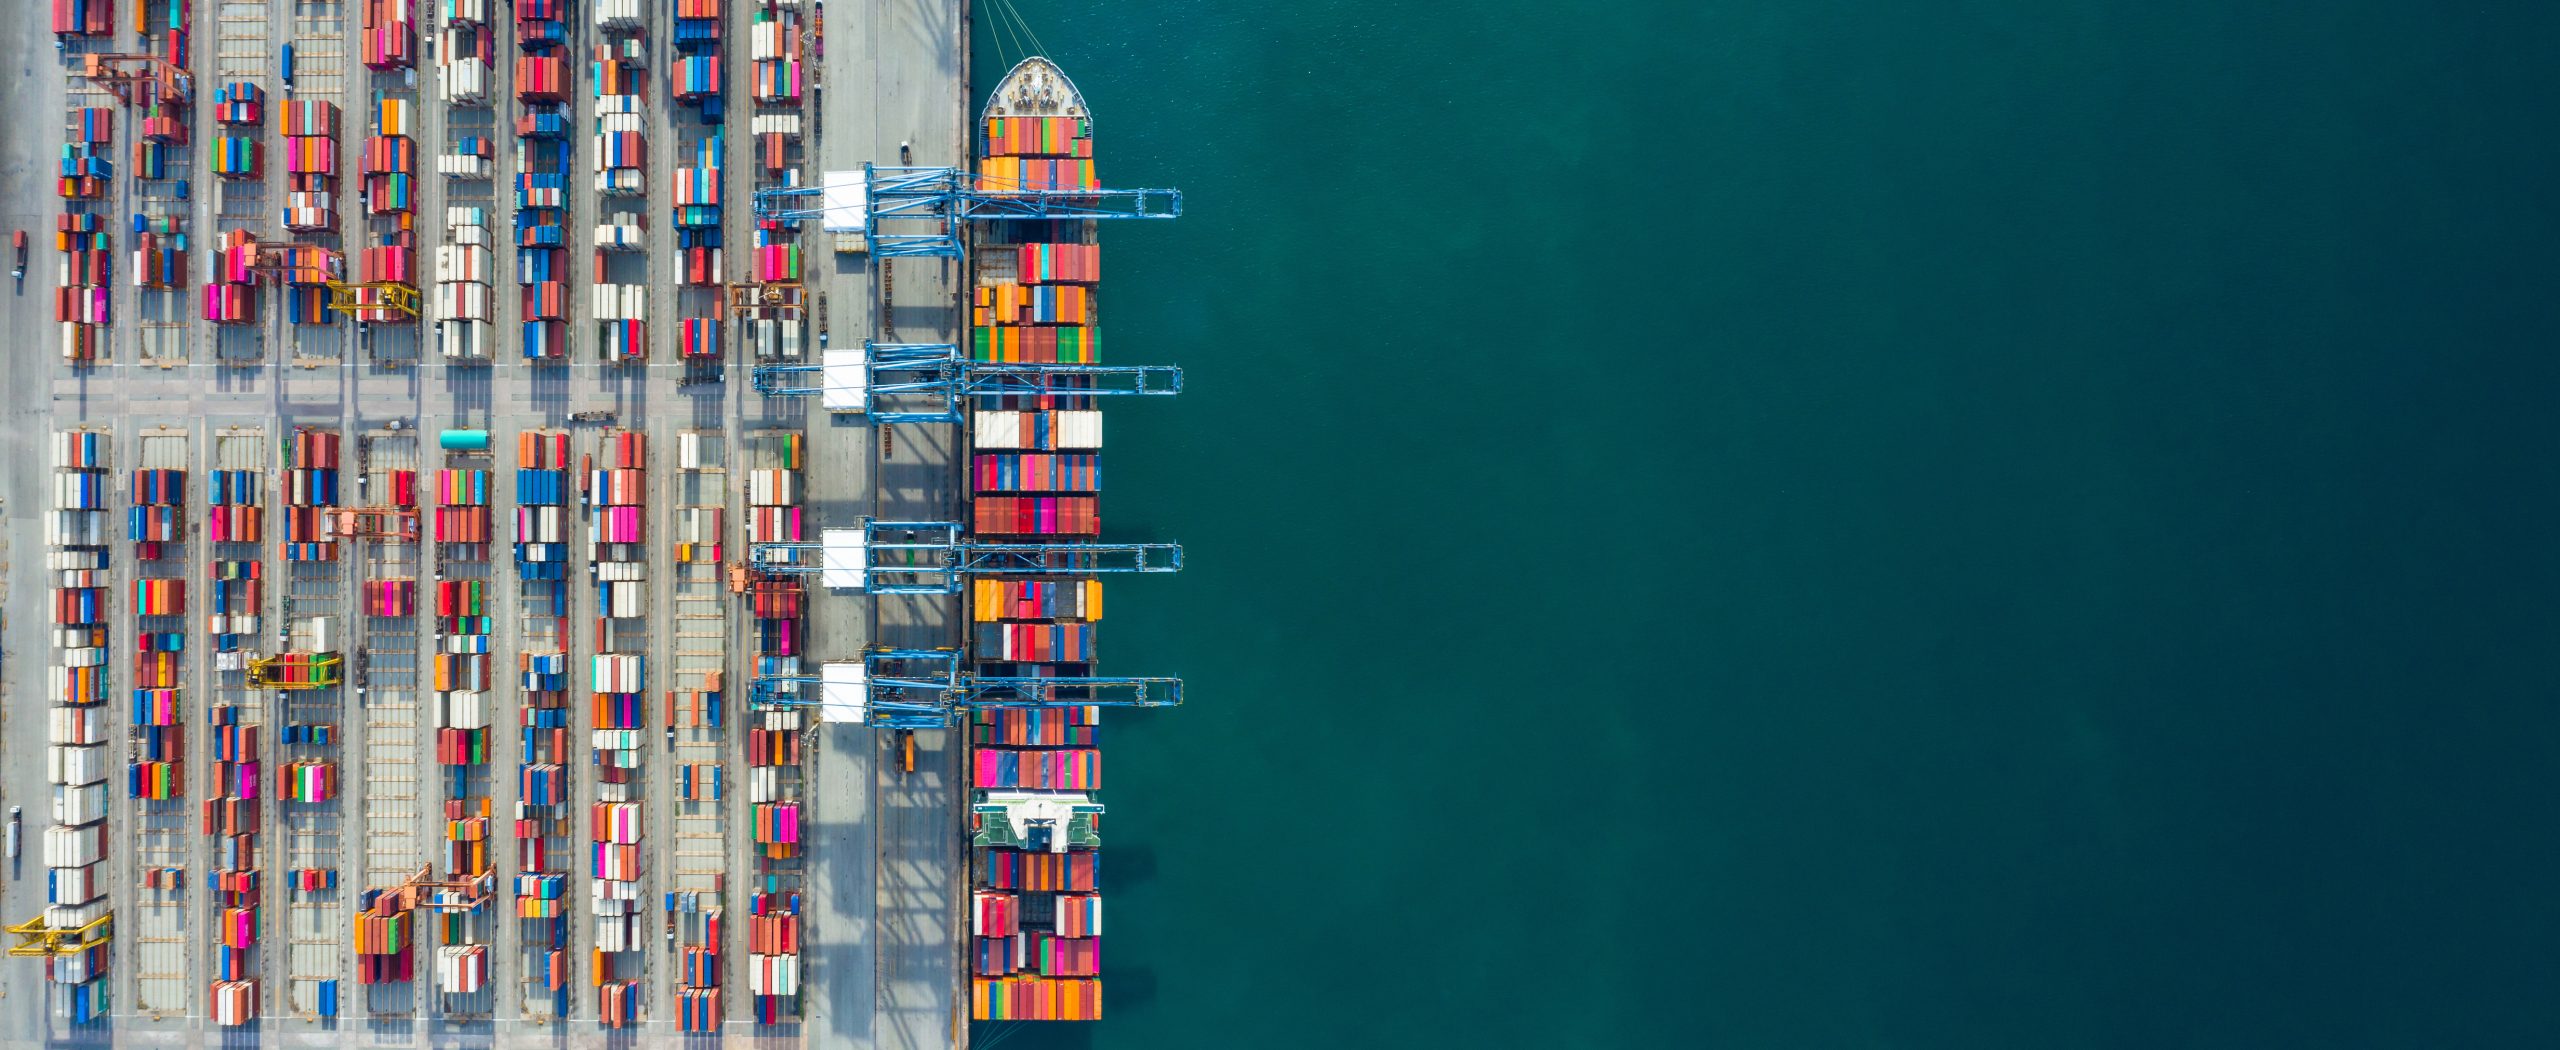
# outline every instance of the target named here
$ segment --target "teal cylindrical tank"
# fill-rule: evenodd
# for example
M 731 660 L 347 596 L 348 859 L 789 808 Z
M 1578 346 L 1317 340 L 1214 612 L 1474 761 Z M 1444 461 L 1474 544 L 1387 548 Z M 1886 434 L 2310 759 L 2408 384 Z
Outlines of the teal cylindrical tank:
M 475 429 L 445 429 L 440 433 L 439 445 L 444 450 L 488 450 L 490 442 L 489 433 L 485 430 Z

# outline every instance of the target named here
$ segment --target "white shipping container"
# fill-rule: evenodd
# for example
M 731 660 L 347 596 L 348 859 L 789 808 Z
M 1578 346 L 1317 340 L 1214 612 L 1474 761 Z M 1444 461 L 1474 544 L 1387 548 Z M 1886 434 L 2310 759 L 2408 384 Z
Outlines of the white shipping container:
M 485 284 L 490 281 L 491 250 L 486 246 L 446 244 L 436 248 L 436 281 L 461 281 Z
M 750 803 L 767 803 L 780 801 L 781 777 L 777 766 L 749 766 L 747 780 L 748 796 Z
M 600 912 L 621 913 L 623 909 L 608 909 L 602 906 L 608 902 L 622 903 L 635 902 L 641 899 L 641 887 L 637 881 L 596 879 L 590 881 L 590 896 Z M 637 843 L 636 835 L 627 839 L 618 837 L 612 840 L 621 843 Z M 616 807 L 631 807 L 636 810 L 637 803 L 617 803 Z
M 592 751 L 635 751 L 646 745 L 641 731 L 634 729 L 591 730 Z
M 633 693 L 645 691 L 643 656 L 635 654 L 599 654 L 591 658 L 591 690 L 597 692 Z
M 643 580 L 646 567 L 645 563 L 634 561 L 597 562 L 593 566 L 598 580 L 610 582 L 631 582 Z
M 566 541 L 564 508 L 557 506 L 520 506 L 517 511 L 518 542 L 533 543 L 560 543 Z
M 58 928 L 78 928 L 107 915 L 111 904 L 107 898 L 80 905 L 49 905 L 44 911 L 46 925 Z
M 44 855 L 46 866 L 55 868 L 78 867 L 98 863 L 104 856 L 106 826 L 102 823 L 79 826 L 49 826 L 44 833 Z
M 293 650 L 297 651 L 314 652 L 336 652 L 338 633 L 335 617 L 315 616 L 296 619 L 291 632 Z
M 611 29 L 637 29 L 641 23 L 641 0 L 593 0 L 596 26 Z
M 639 951 L 645 949 L 644 936 L 636 916 L 600 915 L 596 917 L 596 949 L 605 952 Z
M 695 470 L 704 467 L 702 452 L 704 446 L 701 434 L 694 432 L 679 433 L 678 447 L 679 451 L 678 464 L 679 470 Z
M 489 971 L 487 945 L 440 946 L 436 951 L 435 965 L 437 986 L 440 991 L 452 994 L 476 992 L 486 984 Z
M 751 954 L 749 958 L 748 977 L 750 994 L 786 996 L 796 994 L 799 974 L 799 958 L 795 955 L 771 955 Z
M 599 133 L 614 132 L 643 132 L 647 130 L 644 117 L 646 112 L 645 100 L 641 95 L 599 95 L 596 100 L 597 128 Z
M 591 310 L 594 317 L 600 320 L 645 320 L 648 287 L 646 285 L 630 284 L 600 284 L 591 286 Z
M 47 555 L 46 567 L 50 570 L 65 571 L 96 571 L 106 568 L 106 552 L 98 550 L 74 550 L 50 550 Z
M 96 900 L 101 896 L 96 877 L 98 865 L 91 864 L 75 867 L 55 867 L 48 870 L 48 903 L 62 905 L 80 905 Z
M 46 513 L 46 542 L 52 546 L 101 547 L 109 543 L 103 511 L 55 510 Z
M 441 0 L 439 8 L 442 22 L 446 24 L 487 24 L 490 20 L 490 6 L 493 0 Z
M 443 728 L 466 729 L 488 728 L 488 704 L 485 693 L 477 691 L 456 691 L 442 694 L 439 704 L 440 711 L 438 725 Z
M 751 23 L 750 32 L 750 59 L 760 61 L 783 57 L 787 33 L 797 24 L 783 21 Z
M 213 982 L 211 990 L 215 1019 L 219 1026 L 236 1027 L 245 1025 L 258 1018 L 258 982 L 254 981 Z
M 491 290 L 489 285 L 480 283 L 449 283 L 436 284 L 435 316 L 441 319 L 486 322 L 491 318 Z
M 1035 449 L 1040 447 L 1035 440 L 1026 440 L 1022 432 L 1026 417 L 1041 413 L 1010 411 L 981 411 L 974 413 L 973 445 L 980 450 Z M 1102 447 L 1102 413 L 1097 410 L 1061 410 L 1047 413 L 1050 438 L 1048 448 L 1056 450 L 1094 450 Z
M 58 469 L 89 468 L 105 469 L 111 462 L 112 434 L 105 431 L 75 430 L 60 430 L 53 433 L 53 466 Z M 84 454 L 83 447 L 90 450 Z
M 753 506 L 791 506 L 801 502 L 799 487 L 799 472 L 781 469 L 758 469 L 749 472 L 748 501 Z
M 762 114 L 752 117 L 750 124 L 751 135 L 778 134 L 795 139 L 802 135 L 802 117 L 798 114 Z
M 487 102 L 492 74 L 490 67 L 475 56 L 445 59 L 438 64 L 439 89 L 442 100 L 448 104 L 479 105 Z
M 645 171 L 634 168 L 617 168 L 597 174 L 593 188 L 600 194 L 617 195 L 637 195 L 646 193 Z
M 440 154 L 436 159 L 436 170 L 438 174 L 453 178 L 484 179 L 492 177 L 494 170 L 494 163 L 490 158 L 471 154 Z
M 93 823 L 105 819 L 108 803 L 107 786 L 101 782 L 82 785 L 57 784 L 52 786 L 52 823 L 71 826 Z
M 89 667 L 104 666 L 107 661 L 107 650 L 102 647 L 73 647 L 60 650 L 59 656 L 63 665 L 67 667 Z
M 108 735 L 108 714 L 104 705 L 86 707 L 57 706 L 50 709 L 48 715 L 50 729 L 49 743 L 57 745 L 85 745 L 106 743 Z
M 71 987 L 104 976 L 107 968 L 92 958 L 98 953 L 80 952 L 51 959 L 50 978 L 56 991 L 55 1011 L 58 1017 L 67 1013 L 68 1003 L 66 996 Z M 105 907 L 107 902 L 98 900 L 71 907 Z M 91 991 L 93 995 L 103 994 L 106 986 L 102 983 Z M 113 956 L 108 956 L 107 964 L 111 964 Z
M 632 582 L 616 582 L 603 585 L 608 589 L 608 615 L 615 618 L 632 619 L 643 618 L 648 615 L 646 586 L 642 583 Z

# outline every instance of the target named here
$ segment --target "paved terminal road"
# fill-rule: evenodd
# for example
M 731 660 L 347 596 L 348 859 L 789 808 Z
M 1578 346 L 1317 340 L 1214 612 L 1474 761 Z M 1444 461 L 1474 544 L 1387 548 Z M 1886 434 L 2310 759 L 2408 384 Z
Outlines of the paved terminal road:
M 903 775 L 891 757 L 889 735 L 854 726 L 822 726 L 813 764 L 814 827 L 811 836 L 809 1043 L 814 1046 L 934 1047 L 955 1045 L 966 1038 L 961 908 L 966 896 L 957 734 L 920 732 L 916 773 Z M 909 142 L 916 165 L 967 164 L 968 116 L 962 4 L 955 0 L 895 0 L 885 3 L 839 4 L 830 13 L 812 155 L 820 171 L 899 161 L 899 143 Z M 948 521 L 959 512 L 956 427 L 898 426 L 884 444 L 878 427 L 812 420 L 809 512 L 818 525 L 851 526 L 865 513 L 884 520 Z M 960 338 L 959 298 L 966 283 L 955 262 L 918 259 L 883 264 L 866 256 L 826 254 L 822 243 L 810 279 L 832 347 L 852 347 L 865 337 L 904 342 L 957 342 Z M 924 648 L 961 645 L 956 598 L 860 599 L 818 591 L 810 615 L 812 655 L 820 660 L 854 657 L 865 642 Z
M 745 557 L 739 473 L 750 462 L 745 437 L 760 428 L 807 427 L 806 530 L 855 525 L 864 517 L 947 520 L 959 513 L 958 433 L 909 425 L 888 436 L 855 417 L 830 418 L 811 399 L 766 400 L 747 381 L 752 362 L 730 328 L 724 381 L 680 383 L 689 366 L 675 356 L 676 317 L 706 314 L 712 293 L 678 286 L 666 189 L 708 128 L 671 98 L 668 0 L 646 0 L 648 196 L 607 202 L 593 191 L 591 47 L 604 43 L 586 1 L 571 3 L 570 359 L 529 365 L 519 356 L 519 299 L 504 240 L 492 276 L 493 364 L 448 366 L 425 327 L 291 326 L 271 285 L 258 292 L 258 323 L 221 328 L 197 319 L 208 250 L 225 230 L 270 241 L 314 240 L 356 254 L 398 227 L 358 203 L 359 159 L 377 93 L 416 99 L 418 282 L 432 300 L 446 207 L 487 207 L 491 231 L 512 237 L 512 59 L 517 55 L 505 0 L 492 0 L 498 21 L 491 106 L 447 108 L 436 101 L 434 0 L 419 0 L 415 75 L 361 66 L 362 3 L 329 0 L 193 0 L 194 144 L 171 155 L 193 193 L 184 200 L 125 171 L 141 114 L 118 106 L 115 181 L 104 201 L 115 261 L 113 343 L 96 366 L 75 370 L 59 354 L 53 218 L 62 212 L 52 166 L 68 106 L 115 104 L 89 85 L 70 85 L 39 5 L 0 22 L 4 100 L 22 119 L 0 121 L 0 231 L 29 231 L 31 256 L 23 293 L 0 294 L 0 805 L 23 807 L 25 849 L 0 886 L 0 921 L 21 922 L 44 907 L 49 577 L 42 515 L 53 489 L 48 432 L 84 422 L 114 433 L 109 684 L 109 860 L 99 867 L 116 908 L 112 1018 L 77 1029 L 53 1017 L 40 962 L 0 959 L 0 1046 L 754 1047 L 946 1048 L 966 1042 L 964 788 L 956 733 L 920 733 L 914 774 L 901 773 L 890 739 L 858 726 L 824 726 L 810 734 L 805 847 L 803 1021 L 757 1026 L 746 993 L 745 899 L 755 869 L 743 791 L 732 791 L 724 823 L 692 825 L 693 842 L 725 841 L 724 1028 L 718 1040 L 676 1032 L 677 962 L 658 935 L 659 893 L 701 885 L 698 851 L 679 862 L 676 758 L 656 695 L 634 797 L 646 800 L 642 952 L 621 953 L 617 977 L 643 982 L 642 1023 L 618 1032 L 597 1022 L 583 807 L 598 797 L 594 768 L 576 765 L 570 796 L 572 985 L 565 1017 L 524 996 L 527 924 L 513 918 L 509 879 L 521 866 L 515 839 L 496 829 L 489 990 L 468 997 L 431 992 L 432 944 L 418 935 L 416 984 L 358 986 L 349 936 L 356 896 L 404 871 L 445 864 L 442 768 L 435 763 L 435 692 L 420 678 L 434 642 L 432 541 L 416 546 L 345 542 L 332 585 L 350 662 L 367 650 L 384 678 L 361 700 L 352 689 L 293 701 L 334 706 L 345 727 L 335 803 L 288 814 L 272 796 L 283 749 L 270 742 L 260 845 L 267 913 L 254 974 L 262 981 L 255 1036 L 211 1023 L 206 986 L 214 979 L 213 845 L 196 842 L 187 854 L 185 926 L 147 979 L 136 962 L 140 860 L 116 853 L 139 813 L 126 793 L 133 545 L 121 539 L 128 475 L 155 427 L 183 437 L 187 520 L 197 537 L 172 565 L 200 581 L 214 556 L 203 541 L 206 472 L 264 446 L 268 530 L 263 634 L 278 630 L 291 577 L 277 544 L 282 531 L 278 444 L 296 425 L 342 435 L 342 506 L 383 502 L 385 456 L 418 470 L 423 506 L 442 428 L 488 428 L 492 686 L 489 802 L 504 829 L 516 803 L 523 610 L 507 543 L 512 537 L 515 433 L 570 429 L 575 453 L 600 450 L 607 428 L 571 418 L 606 412 L 648 437 L 648 687 L 654 695 L 699 682 L 703 573 L 679 569 L 672 553 L 680 433 L 701 433 L 732 480 L 713 489 L 730 510 L 725 558 Z M 969 111 L 964 0 L 836 0 L 813 68 L 804 182 L 823 170 L 897 161 L 910 142 L 915 164 L 966 164 Z M 811 361 L 822 329 L 830 341 L 959 342 L 960 263 L 912 259 L 883 275 L 808 225 Z M 278 226 L 284 190 L 277 48 L 297 46 L 296 98 L 329 98 L 341 106 L 339 226 L 334 236 L 292 234 Z M 873 643 L 931 647 L 962 644 L 958 599 L 871 600 L 812 588 L 804 641 L 809 662 L 854 658 Z M 723 243 L 730 280 L 751 272 L 751 1 L 728 0 L 723 68 L 728 102 Z M 613 282 L 646 282 L 650 355 L 644 365 L 602 363 L 588 285 L 594 226 L 632 210 L 648 249 L 611 262 Z M 221 131 L 210 115 L 216 86 L 251 79 L 267 89 L 265 179 L 223 183 L 209 175 L 207 143 Z M 572 521 L 569 624 L 573 755 L 584 759 L 596 602 L 581 521 Z M 173 295 L 133 287 L 131 214 L 185 215 L 189 287 Z M 207 794 L 209 677 L 200 582 L 187 613 L 186 814 Z M 293 849 L 333 850 L 342 891 L 287 920 L 283 873 Z M 399 623 L 360 615 L 359 586 L 376 576 L 419 577 L 418 615 Z M 464 134 L 497 140 L 493 180 L 442 179 L 434 161 Z M 737 599 L 725 595 L 731 726 L 742 725 L 750 671 Z M 687 734 L 682 760 L 744 769 L 742 734 Z M 314 988 L 288 978 L 338 966 L 340 1017 L 308 1016 Z M 131 0 L 116 3 L 117 36 L 71 44 L 70 52 L 138 51 L 131 30 Z M 359 450 L 375 458 L 370 495 L 358 495 Z M 287 828 L 327 829 L 290 847 Z

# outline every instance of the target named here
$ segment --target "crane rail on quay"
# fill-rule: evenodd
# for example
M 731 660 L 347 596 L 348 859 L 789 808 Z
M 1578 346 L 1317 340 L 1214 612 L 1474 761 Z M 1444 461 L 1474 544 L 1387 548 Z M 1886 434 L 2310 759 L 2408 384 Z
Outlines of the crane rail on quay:
M 1095 187 L 1037 188 L 953 167 L 880 166 L 866 163 L 858 170 L 826 171 L 819 186 L 781 186 L 755 192 L 752 209 L 757 218 L 787 222 L 816 217 L 828 233 L 861 235 L 874 258 L 961 256 L 960 226 L 967 222 L 1007 220 L 1113 220 L 1178 218 L 1182 212 L 1182 191 L 1170 188 L 1123 189 Z M 883 222 L 922 223 L 930 233 L 884 233 Z M 803 198 L 817 198 L 815 207 L 804 204 Z
M 954 522 L 865 522 L 861 529 L 824 529 L 821 542 L 777 542 L 753 544 L 749 561 L 753 571 L 784 575 L 820 575 L 824 586 L 892 595 L 952 595 L 960 593 L 966 576 L 994 574 L 1072 576 L 1106 573 L 1155 573 L 1180 571 L 1183 549 L 1176 543 L 983 543 L 965 538 L 965 526 Z M 819 556 L 814 563 L 800 560 L 807 552 Z
M 964 359 L 952 343 L 865 343 L 861 349 L 823 351 L 821 365 L 759 365 L 750 374 L 756 391 L 769 396 L 820 396 L 822 407 L 831 411 L 866 415 L 880 423 L 962 422 L 964 398 L 1055 395 L 1080 397 L 1110 395 L 1169 396 L 1182 391 L 1183 373 L 1178 366 L 997 362 Z M 813 375 L 817 385 L 802 385 Z
M 752 680 L 750 693 L 753 703 L 818 708 L 823 720 L 899 729 L 943 728 L 957 724 L 971 711 L 987 709 L 1089 707 L 1170 707 L 1182 705 L 1182 679 L 1171 677 L 1075 676 L 1044 677 L 982 676 L 962 669 L 959 651 L 875 648 L 856 661 L 821 664 L 819 675 L 764 675 Z M 817 699 L 806 699 L 803 687 L 816 687 Z

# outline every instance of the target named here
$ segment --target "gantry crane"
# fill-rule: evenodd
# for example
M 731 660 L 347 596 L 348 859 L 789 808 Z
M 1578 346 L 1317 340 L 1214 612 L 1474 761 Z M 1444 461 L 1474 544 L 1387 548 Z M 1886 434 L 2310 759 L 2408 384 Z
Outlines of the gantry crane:
M 996 396 L 1033 396 L 1171 395 L 1182 391 L 1182 369 L 1169 365 L 1050 364 L 964 360 L 953 343 L 903 344 L 868 342 L 859 350 L 825 351 L 820 365 L 756 366 L 750 375 L 757 391 L 770 396 L 820 396 L 823 407 L 833 411 L 865 414 L 879 423 L 962 422 L 963 399 Z
M 870 649 L 857 661 L 821 664 L 819 676 L 779 675 L 757 677 L 750 686 L 752 702 L 771 705 L 817 707 L 825 721 L 857 722 L 879 728 L 938 728 L 952 725 L 967 712 L 979 709 L 1092 706 L 1137 707 L 1180 706 L 1183 686 L 1179 678 L 1066 676 L 1060 677 L 983 676 L 962 669 L 960 653 L 947 649 L 920 650 L 883 648 Z
M 14 957 L 64 957 L 110 943 L 112 939 L 112 912 L 88 920 L 80 925 L 68 927 L 51 926 L 46 916 L 7 926 L 5 931 L 18 937 L 19 943 L 10 947 L 7 954 Z
M 820 215 L 825 232 L 862 235 L 873 257 L 959 257 L 962 222 L 1013 219 L 1058 220 L 1172 219 L 1182 214 L 1182 193 L 1177 189 L 1056 188 L 998 184 L 990 178 L 952 167 L 885 167 L 866 163 L 860 170 L 826 171 L 819 186 L 789 186 L 757 191 L 752 202 L 756 217 L 787 221 Z M 924 233 L 883 233 L 883 223 L 923 224 Z
M 382 507 L 348 508 L 341 507 L 326 509 L 331 533 L 338 538 L 356 539 L 371 538 L 415 542 L 418 535 L 418 510 L 413 507 Z
M 805 290 L 801 282 L 737 282 L 728 285 L 728 304 L 732 309 L 741 310 L 760 308 L 797 308 L 805 305 Z
M 253 250 L 249 271 L 289 285 L 320 286 L 329 291 L 329 310 L 348 313 L 363 308 L 394 310 L 413 318 L 419 316 L 420 291 L 416 286 L 394 281 L 345 282 L 345 253 L 331 247 L 306 242 L 263 242 L 251 239 L 246 242 Z M 309 250 L 324 253 L 316 257 L 298 260 L 293 253 Z
M 325 283 L 330 293 L 329 308 L 333 311 L 350 314 L 359 309 L 390 309 L 414 319 L 420 316 L 418 305 L 421 291 L 415 286 L 395 281 L 378 281 L 347 283 L 333 280 Z M 370 298 L 362 293 L 375 293 Z
M 983 575 L 1079 576 L 1110 573 L 1157 573 L 1178 571 L 1182 565 L 1182 547 L 1172 543 L 1105 544 L 1091 543 L 979 543 L 967 536 L 963 525 L 951 522 L 900 522 L 865 520 L 861 529 L 824 529 L 820 543 L 792 542 L 752 544 L 747 565 L 754 571 L 771 575 L 820 575 L 826 584 L 889 595 L 948 595 L 960 593 L 966 577 Z
M 247 670 L 247 683 L 250 687 L 283 690 L 308 690 L 332 687 L 342 683 L 343 655 L 337 652 L 307 652 L 295 651 L 249 658 Z
M 143 53 L 106 54 L 82 54 L 74 75 L 97 82 L 126 105 L 138 106 L 161 102 L 186 103 L 193 99 L 192 74 L 160 56 Z

